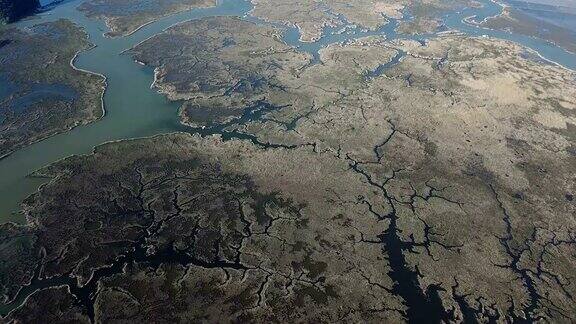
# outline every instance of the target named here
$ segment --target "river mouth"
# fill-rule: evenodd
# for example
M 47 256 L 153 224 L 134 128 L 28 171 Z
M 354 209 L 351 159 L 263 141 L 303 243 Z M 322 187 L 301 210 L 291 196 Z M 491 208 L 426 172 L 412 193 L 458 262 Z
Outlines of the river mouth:
M 204 135 L 221 134 L 225 138 L 239 138 L 257 141 L 240 133 L 231 132 L 224 134 L 221 127 L 214 127 L 212 131 L 187 127 L 181 124 L 178 115 L 180 103 L 170 101 L 150 87 L 154 79 L 153 71 L 134 62 L 130 56 L 120 53 L 173 25 L 188 20 L 214 16 L 237 16 L 261 24 L 266 23 L 248 15 L 253 6 L 247 1 L 222 0 L 216 7 L 191 10 L 164 18 L 143 27 L 129 36 L 118 38 L 108 38 L 103 35 L 108 31 L 102 21 L 88 19 L 76 9 L 80 1 L 65 1 L 33 19 L 16 24 L 17 27 L 28 27 L 36 24 L 66 18 L 85 29 L 95 47 L 78 55 L 74 62 L 75 67 L 103 75 L 107 80 L 107 88 L 103 98 L 106 114 L 101 120 L 49 138 L 20 150 L 5 158 L 0 160 L 0 222 L 15 222 L 22 223 L 26 220 L 19 211 L 21 202 L 48 179 L 28 177 L 37 169 L 71 155 L 90 153 L 94 146 L 111 141 L 152 136 L 159 134 L 184 131 Z M 571 68 L 576 66 L 576 56 L 552 44 L 533 38 L 484 29 L 462 22 L 465 17 L 476 16 L 475 21 L 497 14 L 502 10 L 500 6 L 488 0 L 483 0 L 484 8 L 468 8 L 460 12 L 451 13 L 445 16 L 446 27 L 474 36 L 484 35 L 514 41 L 537 51 L 545 58 Z M 369 31 L 356 27 L 343 32 L 338 28 L 326 28 L 321 39 L 313 43 L 303 43 L 299 41 L 300 35 L 296 28 L 286 27 L 283 38 L 286 43 L 311 54 L 313 58 L 312 63 L 319 63 L 318 51 L 330 44 L 344 42 L 371 35 L 381 35 L 388 39 L 409 38 L 423 42 L 434 35 L 404 35 L 395 33 L 396 20 L 377 30 Z M 259 109 L 245 112 L 245 118 L 240 118 L 238 122 L 247 122 L 261 115 Z M 374 73 L 381 74 L 389 66 L 385 64 Z

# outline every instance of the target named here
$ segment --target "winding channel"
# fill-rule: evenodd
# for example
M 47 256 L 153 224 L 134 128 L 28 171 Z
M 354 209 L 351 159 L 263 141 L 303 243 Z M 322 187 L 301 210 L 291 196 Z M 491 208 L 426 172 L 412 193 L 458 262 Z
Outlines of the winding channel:
M 22 149 L 0 161 L 0 222 L 24 222 L 23 216 L 18 212 L 21 201 L 38 189 L 47 179 L 27 177 L 35 170 L 70 155 L 90 153 L 93 147 L 106 142 L 180 131 L 207 134 L 224 134 L 222 126 L 206 130 L 189 128 L 179 123 L 178 112 L 180 102 L 171 102 L 150 87 L 153 80 L 153 71 L 134 62 L 129 55 L 119 55 L 125 50 L 175 24 L 188 20 L 212 16 L 239 16 L 260 24 L 265 23 L 248 15 L 252 7 L 248 0 L 221 0 L 216 7 L 192 10 L 161 19 L 140 29 L 129 36 L 111 39 L 102 36 L 107 29 L 103 22 L 89 19 L 75 9 L 80 1 L 74 0 L 63 3 L 34 19 L 16 24 L 17 28 L 65 18 L 84 28 L 95 48 L 78 54 L 73 63 L 76 68 L 104 75 L 107 79 L 107 88 L 104 95 L 105 116 L 97 122 L 68 131 Z M 459 12 L 451 13 L 445 17 L 446 27 L 474 36 L 486 35 L 492 37 L 514 41 L 539 52 L 544 58 L 572 69 L 576 68 L 576 56 L 550 43 L 534 38 L 485 29 L 463 22 L 464 18 L 475 16 L 474 22 L 499 14 L 503 8 L 491 1 L 483 0 L 484 8 L 469 8 Z M 410 38 L 422 41 L 434 35 L 409 36 L 396 34 L 397 21 L 392 22 L 375 31 L 364 31 L 358 28 L 341 31 L 341 27 L 324 29 L 324 37 L 314 43 L 303 43 L 299 41 L 299 31 L 295 28 L 286 28 L 283 39 L 287 43 L 311 54 L 318 63 L 318 50 L 332 43 L 343 42 L 370 35 L 385 35 L 388 39 L 401 38 Z M 247 108 L 243 122 L 260 118 L 270 106 L 259 109 Z M 256 140 L 245 134 L 226 132 L 224 138 L 246 138 Z M 401 60 L 401 55 L 391 63 L 383 64 L 375 73 L 382 73 L 389 67 Z

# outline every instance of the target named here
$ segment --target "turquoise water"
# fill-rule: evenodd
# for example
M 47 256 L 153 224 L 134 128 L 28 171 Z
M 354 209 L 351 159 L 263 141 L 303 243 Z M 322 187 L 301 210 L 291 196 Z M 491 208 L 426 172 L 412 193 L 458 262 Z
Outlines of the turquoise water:
M 177 114 L 179 103 L 170 101 L 150 88 L 153 78 L 153 73 L 150 69 L 137 64 L 127 55 L 119 55 L 123 51 L 129 48 L 178 22 L 190 19 L 216 15 L 242 15 L 251 8 L 245 2 L 225 1 L 215 9 L 195 10 L 173 16 L 143 28 L 133 35 L 123 38 L 111 39 L 103 37 L 106 28 L 102 22 L 87 19 L 75 9 L 79 2 L 74 1 L 61 4 L 51 11 L 40 16 L 40 18 L 20 23 L 22 27 L 29 25 L 66 18 L 85 28 L 95 48 L 79 55 L 74 63 L 76 67 L 106 75 L 108 85 L 104 97 L 106 114 L 103 119 L 90 125 L 78 127 L 69 132 L 58 135 L 18 151 L 0 161 L 0 220 L 22 222 L 23 218 L 17 212 L 20 203 L 25 197 L 34 192 L 46 180 L 25 177 L 38 168 L 73 154 L 83 154 L 90 153 L 93 147 L 104 142 L 129 138 L 150 136 L 157 134 L 185 130 L 180 124 Z
M 47 179 L 36 179 L 27 177 L 31 172 L 48 164 L 73 154 L 83 154 L 90 153 L 93 147 L 108 141 L 147 136 L 176 131 L 196 131 L 180 124 L 177 114 L 179 103 L 170 101 L 150 88 L 153 78 L 152 70 L 135 63 L 129 56 L 120 53 L 170 26 L 183 21 L 218 15 L 234 15 L 262 23 L 254 18 L 245 16 L 252 6 L 246 1 L 223 0 L 217 7 L 190 11 L 162 19 L 141 29 L 132 35 L 121 38 L 111 39 L 103 37 L 106 28 L 101 21 L 89 20 L 75 9 L 80 1 L 66 1 L 35 19 L 17 24 L 23 27 L 43 22 L 66 18 L 83 27 L 89 35 L 91 41 L 96 47 L 79 55 L 74 63 L 76 67 L 107 76 L 108 86 L 104 96 L 106 115 L 102 120 L 86 126 L 82 126 L 30 146 L 0 160 L 0 221 L 23 222 L 23 217 L 17 212 L 21 201 L 36 190 Z M 485 35 L 515 41 L 538 51 L 545 57 L 571 68 L 576 68 L 576 56 L 545 42 L 533 38 L 482 29 L 463 23 L 462 19 L 476 14 L 478 20 L 497 14 L 502 8 L 489 1 L 482 1 L 487 5 L 482 9 L 469 9 L 446 16 L 447 27 L 460 30 L 471 35 Z M 299 35 L 295 28 L 288 28 L 283 38 L 287 43 L 314 55 L 314 63 L 318 62 L 318 50 L 332 43 L 348 41 L 352 39 L 372 35 L 384 35 L 390 39 L 401 37 L 394 30 L 397 22 L 393 22 L 376 31 L 364 31 L 353 29 L 343 33 L 336 32 L 341 28 L 325 28 L 325 37 L 314 43 L 302 43 L 298 41 Z M 433 35 L 417 35 L 409 37 L 420 40 Z M 374 73 L 381 73 L 388 65 L 384 64 Z M 397 56 L 396 62 L 402 58 Z

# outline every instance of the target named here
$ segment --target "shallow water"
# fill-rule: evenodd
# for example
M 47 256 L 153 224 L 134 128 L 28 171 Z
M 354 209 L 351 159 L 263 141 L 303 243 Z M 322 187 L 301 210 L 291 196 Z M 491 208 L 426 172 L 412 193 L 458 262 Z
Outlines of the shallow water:
M 47 180 L 27 177 L 31 172 L 48 164 L 73 154 L 83 154 L 90 153 L 93 147 L 108 141 L 147 136 L 176 131 L 199 131 L 180 125 L 177 113 L 179 103 L 170 101 L 150 88 L 153 78 L 153 73 L 150 69 L 137 64 L 127 55 L 120 55 L 121 52 L 165 29 L 179 22 L 208 16 L 223 15 L 240 16 L 252 21 L 261 21 L 245 16 L 252 6 L 246 1 L 223 0 L 216 8 L 192 10 L 165 18 L 144 27 L 132 35 L 121 38 L 111 39 L 103 37 L 106 28 L 102 22 L 88 19 L 75 9 L 81 1 L 65 1 L 48 12 L 40 15 L 38 19 L 33 19 L 17 24 L 22 27 L 63 18 L 70 19 L 85 29 L 96 48 L 80 54 L 75 61 L 76 67 L 106 75 L 108 86 L 104 96 L 106 115 L 103 119 L 90 125 L 78 127 L 69 132 L 55 136 L 18 151 L 0 161 L 0 222 L 11 221 L 22 222 L 23 218 L 17 211 L 22 200 Z M 572 68 L 576 68 L 576 57 L 557 47 L 537 39 L 482 29 L 461 22 L 463 18 L 476 15 L 476 21 L 499 13 L 501 8 L 492 2 L 484 0 L 486 6 L 482 9 L 469 9 L 447 15 L 446 22 L 449 28 L 457 29 L 472 35 L 485 35 L 515 41 L 538 51 L 545 57 Z M 324 37 L 314 43 L 299 43 L 299 34 L 296 28 L 288 28 L 283 38 L 287 43 L 313 54 L 315 64 L 319 62 L 318 50 L 329 44 L 371 35 L 383 35 L 390 39 L 403 36 L 395 34 L 396 21 L 389 24 L 376 31 L 364 31 L 358 28 L 341 32 L 341 28 L 326 28 Z M 420 40 L 431 35 L 417 35 L 408 37 Z M 374 73 L 382 73 L 388 65 L 384 64 Z M 402 58 L 395 57 L 396 62 Z M 227 136 L 234 137 L 234 133 Z

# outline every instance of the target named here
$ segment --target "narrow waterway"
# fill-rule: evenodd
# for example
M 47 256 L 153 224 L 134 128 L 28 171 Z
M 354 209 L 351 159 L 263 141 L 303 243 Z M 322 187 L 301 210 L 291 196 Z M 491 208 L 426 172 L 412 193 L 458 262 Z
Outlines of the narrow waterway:
M 88 19 L 75 9 L 81 1 L 74 0 L 64 2 L 36 18 L 15 25 L 21 27 L 64 18 L 69 19 L 84 28 L 95 48 L 79 54 L 74 63 L 76 67 L 106 76 L 108 85 L 104 97 L 106 114 L 102 120 L 50 138 L 18 151 L 0 161 L 0 222 L 12 221 L 23 222 L 23 218 L 18 212 L 21 201 L 48 180 L 26 177 L 32 172 L 48 164 L 71 155 L 89 153 L 94 146 L 111 141 L 178 131 L 195 132 L 199 129 L 190 129 L 180 124 L 177 113 L 179 103 L 170 101 L 149 87 L 153 80 L 153 71 L 136 63 L 127 55 L 120 55 L 121 52 L 179 22 L 210 16 L 225 15 L 239 16 L 259 23 L 263 22 L 247 15 L 252 7 L 248 1 L 222 0 L 217 7 L 193 10 L 168 17 L 146 26 L 127 37 L 111 39 L 103 36 L 106 28 L 102 22 Z M 475 16 L 477 21 L 501 12 L 500 6 L 488 0 L 483 0 L 484 8 L 471 8 L 445 16 L 448 29 L 456 29 L 471 35 L 483 35 L 515 41 L 539 52 L 546 58 L 571 68 L 576 68 L 576 56 L 549 43 L 533 38 L 483 29 L 462 22 L 465 17 Z M 343 32 L 341 28 L 326 28 L 323 38 L 314 43 L 300 43 L 297 28 L 287 28 L 283 38 L 287 43 L 313 55 L 315 64 L 319 61 L 318 50 L 332 43 L 343 42 L 370 35 L 382 35 L 390 39 L 409 36 L 395 34 L 396 20 L 376 31 L 364 31 L 358 28 L 349 28 Z M 434 35 L 416 35 L 408 38 L 423 40 Z M 384 64 L 375 73 L 382 73 L 389 65 Z M 402 58 L 395 57 L 394 64 Z
M 149 25 L 127 37 L 111 39 L 103 36 L 106 28 L 102 22 L 88 19 L 75 9 L 80 1 L 71 1 L 60 5 L 36 19 L 20 23 L 20 27 L 64 18 L 69 19 L 84 28 L 95 48 L 79 54 L 74 63 L 76 67 L 104 75 L 107 79 L 107 89 L 104 96 L 106 115 L 99 121 L 86 126 L 78 127 L 69 132 L 63 133 L 22 149 L 0 161 L 0 222 L 10 221 L 22 222 L 23 218 L 17 212 L 20 202 L 27 196 L 35 191 L 47 179 L 36 179 L 27 177 L 31 172 L 48 164 L 73 154 L 85 154 L 91 152 L 93 147 L 105 142 L 129 138 L 151 136 L 156 134 L 186 130 L 179 122 L 177 111 L 180 103 L 170 101 L 150 88 L 153 78 L 153 71 L 136 63 L 127 55 L 120 55 L 121 52 L 181 21 L 216 15 L 233 15 L 242 16 L 251 8 L 246 2 L 225 0 L 218 7 L 191 11 L 166 18 Z

